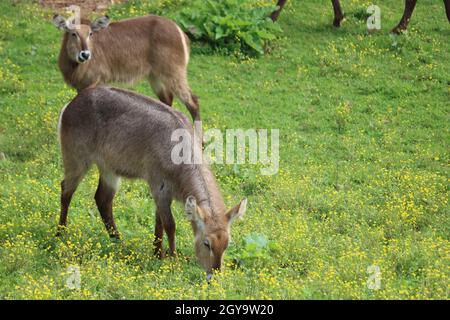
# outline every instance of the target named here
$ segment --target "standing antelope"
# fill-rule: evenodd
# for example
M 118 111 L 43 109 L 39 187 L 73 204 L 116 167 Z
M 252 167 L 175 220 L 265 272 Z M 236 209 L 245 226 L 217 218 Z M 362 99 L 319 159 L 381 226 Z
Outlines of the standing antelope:
M 404 31 L 406 31 L 411 18 L 413 12 L 417 2 L 417 0 L 405 0 L 404 12 L 402 17 L 400 21 L 397 26 L 392 29 L 392 33 L 396 34 L 400 34 Z M 335 18 L 334 17 L 333 25 L 336 27 L 340 27 L 341 23 L 344 19 L 344 17 L 339 0 L 332 0 Z M 444 4 L 447 18 L 450 23 L 450 0 L 444 0 Z
M 172 105 L 174 96 L 178 97 L 187 107 L 194 120 L 200 120 L 198 100 L 189 87 L 187 79 L 187 67 L 189 60 L 189 39 L 174 22 L 165 18 L 152 15 L 109 23 L 109 18 L 105 16 L 97 19 L 91 23 L 83 19 L 79 25 L 75 25 L 61 16 L 55 15 L 52 22 L 59 28 L 65 31 L 63 38 L 58 64 L 66 82 L 79 91 L 87 87 L 114 82 L 130 83 L 147 77 L 153 90 L 161 101 L 170 106 Z
M 99 184 L 95 196 L 96 203 L 104 223 L 111 237 L 119 238 L 112 211 L 112 202 L 119 185 L 119 176 L 143 179 L 147 181 L 156 204 L 155 244 L 155 253 L 162 257 L 162 240 L 164 230 L 168 237 L 170 254 L 175 254 L 175 223 L 170 207 L 173 198 L 184 203 L 188 218 L 191 222 L 195 237 L 196 256 L 209 276 L 216 269 L 221 269 L 223 254 L 229 243 L 231 223 L 234 219 L 243 215 L 246 209 L 247 199 L 243 200 L 233 208 L 227 211 L 218 186 L 212 173 L 206 164 L 173 164 L 171 153 L 175 143 L 170 140 L 174 130 L 183 129 L 192 137 L 194 130 L 192 125 L 184 114 L 161 103 L 141 95 L 119 89 L 100 86 L 83 90 L 61 111 L 58 128 L 64 167 L 64 179 L 61 184 L 61 209 L 59 227 L 66 226 L 68 210 L 72 196 L 81 180 L 93 162 L 98 166 L 100 174 Z M 201 143 L 193 138 L 192 147 L 195 152 L 201 152 Z
M 392 33 L 399 34 L 407 30 L 408 25 L 415 7 L 417 0 L 405 0 L 404 12 L 402 17 L 400 21 L 396 27 L 392 29 Z M 334 16 L 333 25 L 336 27 L 340 27 L 342 22 L 344 19 L 344 15 L 339 0 L 331 0 L 333 7 L 334 12 Z M 282 9 L 286 5 L 287 0 L 278 0 L 277 5 L 277 9 L 271 13 L 270 18 L 275 22 L 278 18 Z M 444 4 L 447 18 L 450 23 L 450 0 L 444 0 Z

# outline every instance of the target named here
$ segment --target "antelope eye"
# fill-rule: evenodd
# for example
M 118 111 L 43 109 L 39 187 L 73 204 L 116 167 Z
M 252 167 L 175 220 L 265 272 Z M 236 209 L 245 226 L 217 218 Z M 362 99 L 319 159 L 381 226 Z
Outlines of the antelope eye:
M 210 248 L 210 244 L 208 240 L 206 238 L 203 243 L 209 250 Z
M 94 34 L 91 32 L 90 31 L 89 36 L 92 36 Z

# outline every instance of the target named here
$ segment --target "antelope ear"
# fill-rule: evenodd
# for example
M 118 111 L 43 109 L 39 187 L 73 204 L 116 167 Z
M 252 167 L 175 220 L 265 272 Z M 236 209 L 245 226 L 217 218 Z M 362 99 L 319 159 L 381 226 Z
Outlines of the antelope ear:
M 240 203 L 231 209 L 226 213 L 226 215 L 228 219 L 228 223 L 230 224 L 237 218 L 241 219 L 246 211 L 247 205 L 247 200 L 245 197 Z
M 66 31 L 68 30 L 68 24 L 66 19 L 60 15 L 54 15 L 53 19 L 52 21 L 55 26 L 59 29 Z
M 197 210 L 196 200 L 195 197 L 191 196 L 188 196 L 186 200 L 185 206 L 185 210 L 187 215 L 188 220 L 194 220 Z
M 203 222 L 204 217 L 202 212 L 200 208 L 197 206 L 195 197 L 191 196 L 188 196 L 186 200 L 185 206 L 185 210 L 187 215 L 187 219 L 191 221 L 198 222 Z
M 91 24 L 91 28 L 93 32 L 98 31 L 107 27 L 109 26 L 110 20 L 108 16 L 104 16 L 94 20 Z

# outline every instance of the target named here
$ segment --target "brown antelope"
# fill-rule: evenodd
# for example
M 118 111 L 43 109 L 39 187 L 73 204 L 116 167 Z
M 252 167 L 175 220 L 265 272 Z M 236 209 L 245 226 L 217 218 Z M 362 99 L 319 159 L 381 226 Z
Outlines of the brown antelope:
M 174 22 L 165 18 L 152 15 L 110 23 L 107 16 L 99 18 L 91 23 L 84 19 L 77 25 L 56 14 L 53 19 L 53 23 L 59 28 L 65 31 L 59 56 L 58 64 L 66 82 L 79 91 L 87 87 L 114 82 L 131 83 L 146 77 L 159 99 L 167 105 L 172 106 L 174 96 L 178 97 L 187 107 L 194 120 L 200 120 L 198 100 L 189 87 L 187 79 L 187 67 L 189 60 L 189 39 Z
M 227 211 L 218 186 L 212 173 L 206 164 L 173 164 L 171 153 L 174 145 L 171 136 L 175 129 L 185 129 L 192 137 L 195 129 L 184 114 L 157 101 L 125 90 L 100 86 L 83 90 L 61 111 L 58 128 L 64 168 L 64 179 L 61 184 L 61 209 L 58 234 L 66 226 L 68 210 L 72 196 L 81 180 L 92 163 L 96 163 L 100 173 L 98 188 L 95 195 L 95 200 L 102 219 L 111 237 L 120 238 L 114 221 L 112 207 L 113 199 L 118 187 L 120 176 L 131 178 L 141 178 L 148 182 L 156 205 L 155 242 L 155 253 L 163 257 L 162 245 L 163 231 L 167 234 L 170 254 L 175 255 L 175 222 L 171 212 L 172 199 L 184 202 L 187 216 L 191 222 L 195 237 L 195 250 L 200 263 L 209 275 L 216 269 L 220 270 L 224 252 L 228 245 L 230 237 L 230 227 L 233 220 L 243 215 L 246 209 L 246 199 Z M 201 153 L 201 143 L 193 138 L 192 148 Z

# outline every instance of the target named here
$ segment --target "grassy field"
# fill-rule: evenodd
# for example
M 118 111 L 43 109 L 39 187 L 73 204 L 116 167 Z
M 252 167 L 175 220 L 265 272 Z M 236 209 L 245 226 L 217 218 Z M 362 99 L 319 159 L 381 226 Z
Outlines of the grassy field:
M 59 110 L 75 96 L 75 92 L 63 83 L 57 64 L 61 33 L 50 23 L 52 12 L 25 1 L 13 7 L 8 1 L 0 1 L 0 150 L 6 157 L 0 164 L 0 299 L 75 299 L 169 299 L 178 298 L 201 299 L 387 299 L 448 299 L 450 288 L 449 142 L 450 26 L 446 19 L 442 1 L 428 0 L 419 1 L 407 34 L 397 38 L 390 37 L 389 31 L 399 20 L 403 9 L 397 0 L 380 1 L 383 31 L 367 35 L 364 13 L 370 2 L 356 0 L 342 1 L 348 19 L 339 31 L 331 27 L 332 11 L 330 1 L 290 1 L 278 20 L 284 32 L 270 54 L 258 59 L 237 59 L 230 56 L 203 54 L 194 47 L 189 70 L 190 84 L 200 99 L 205 128 L 280 128 L 280 170 L 276 176 L 260 176 L 259 166 L 213 166 L 228 207 L 248 196 L 249 204 L 245 218 L 232 227 L 233 240 L 226 254 L 224 271 L 208 285 L 195 258 L 192 232 L 180 204 L 173 206 L 177 222 L 177 245 L 181 257 L 158 260 L 152 254 L 154 206 L 145 182 L 124 180 L 115 201 L 115 218 L 124 240 L 118 244 L 109 240 L 93 200 L 98 177 L 94 168 L 81 184 L 72 202 L 67 235 L 61 238 L 54 237 L 59 214 L 59 197 L 62 166 L 56 133 Z M 66 286 L 69 266 L 78 266 L 81 274 L 81 290 L 72 290 Z M 113 8 L 112 19 L 140 14 L 139 7 Z M 381 286 L 378 291 L 367 288 L 373 276 L 370 266 L 380 267 Z M 134 88 L 144 94 L 153 95 L 147 83 L 143 82 Z M 176 107 L 184 112 L 186 108 L 177 102 Z

